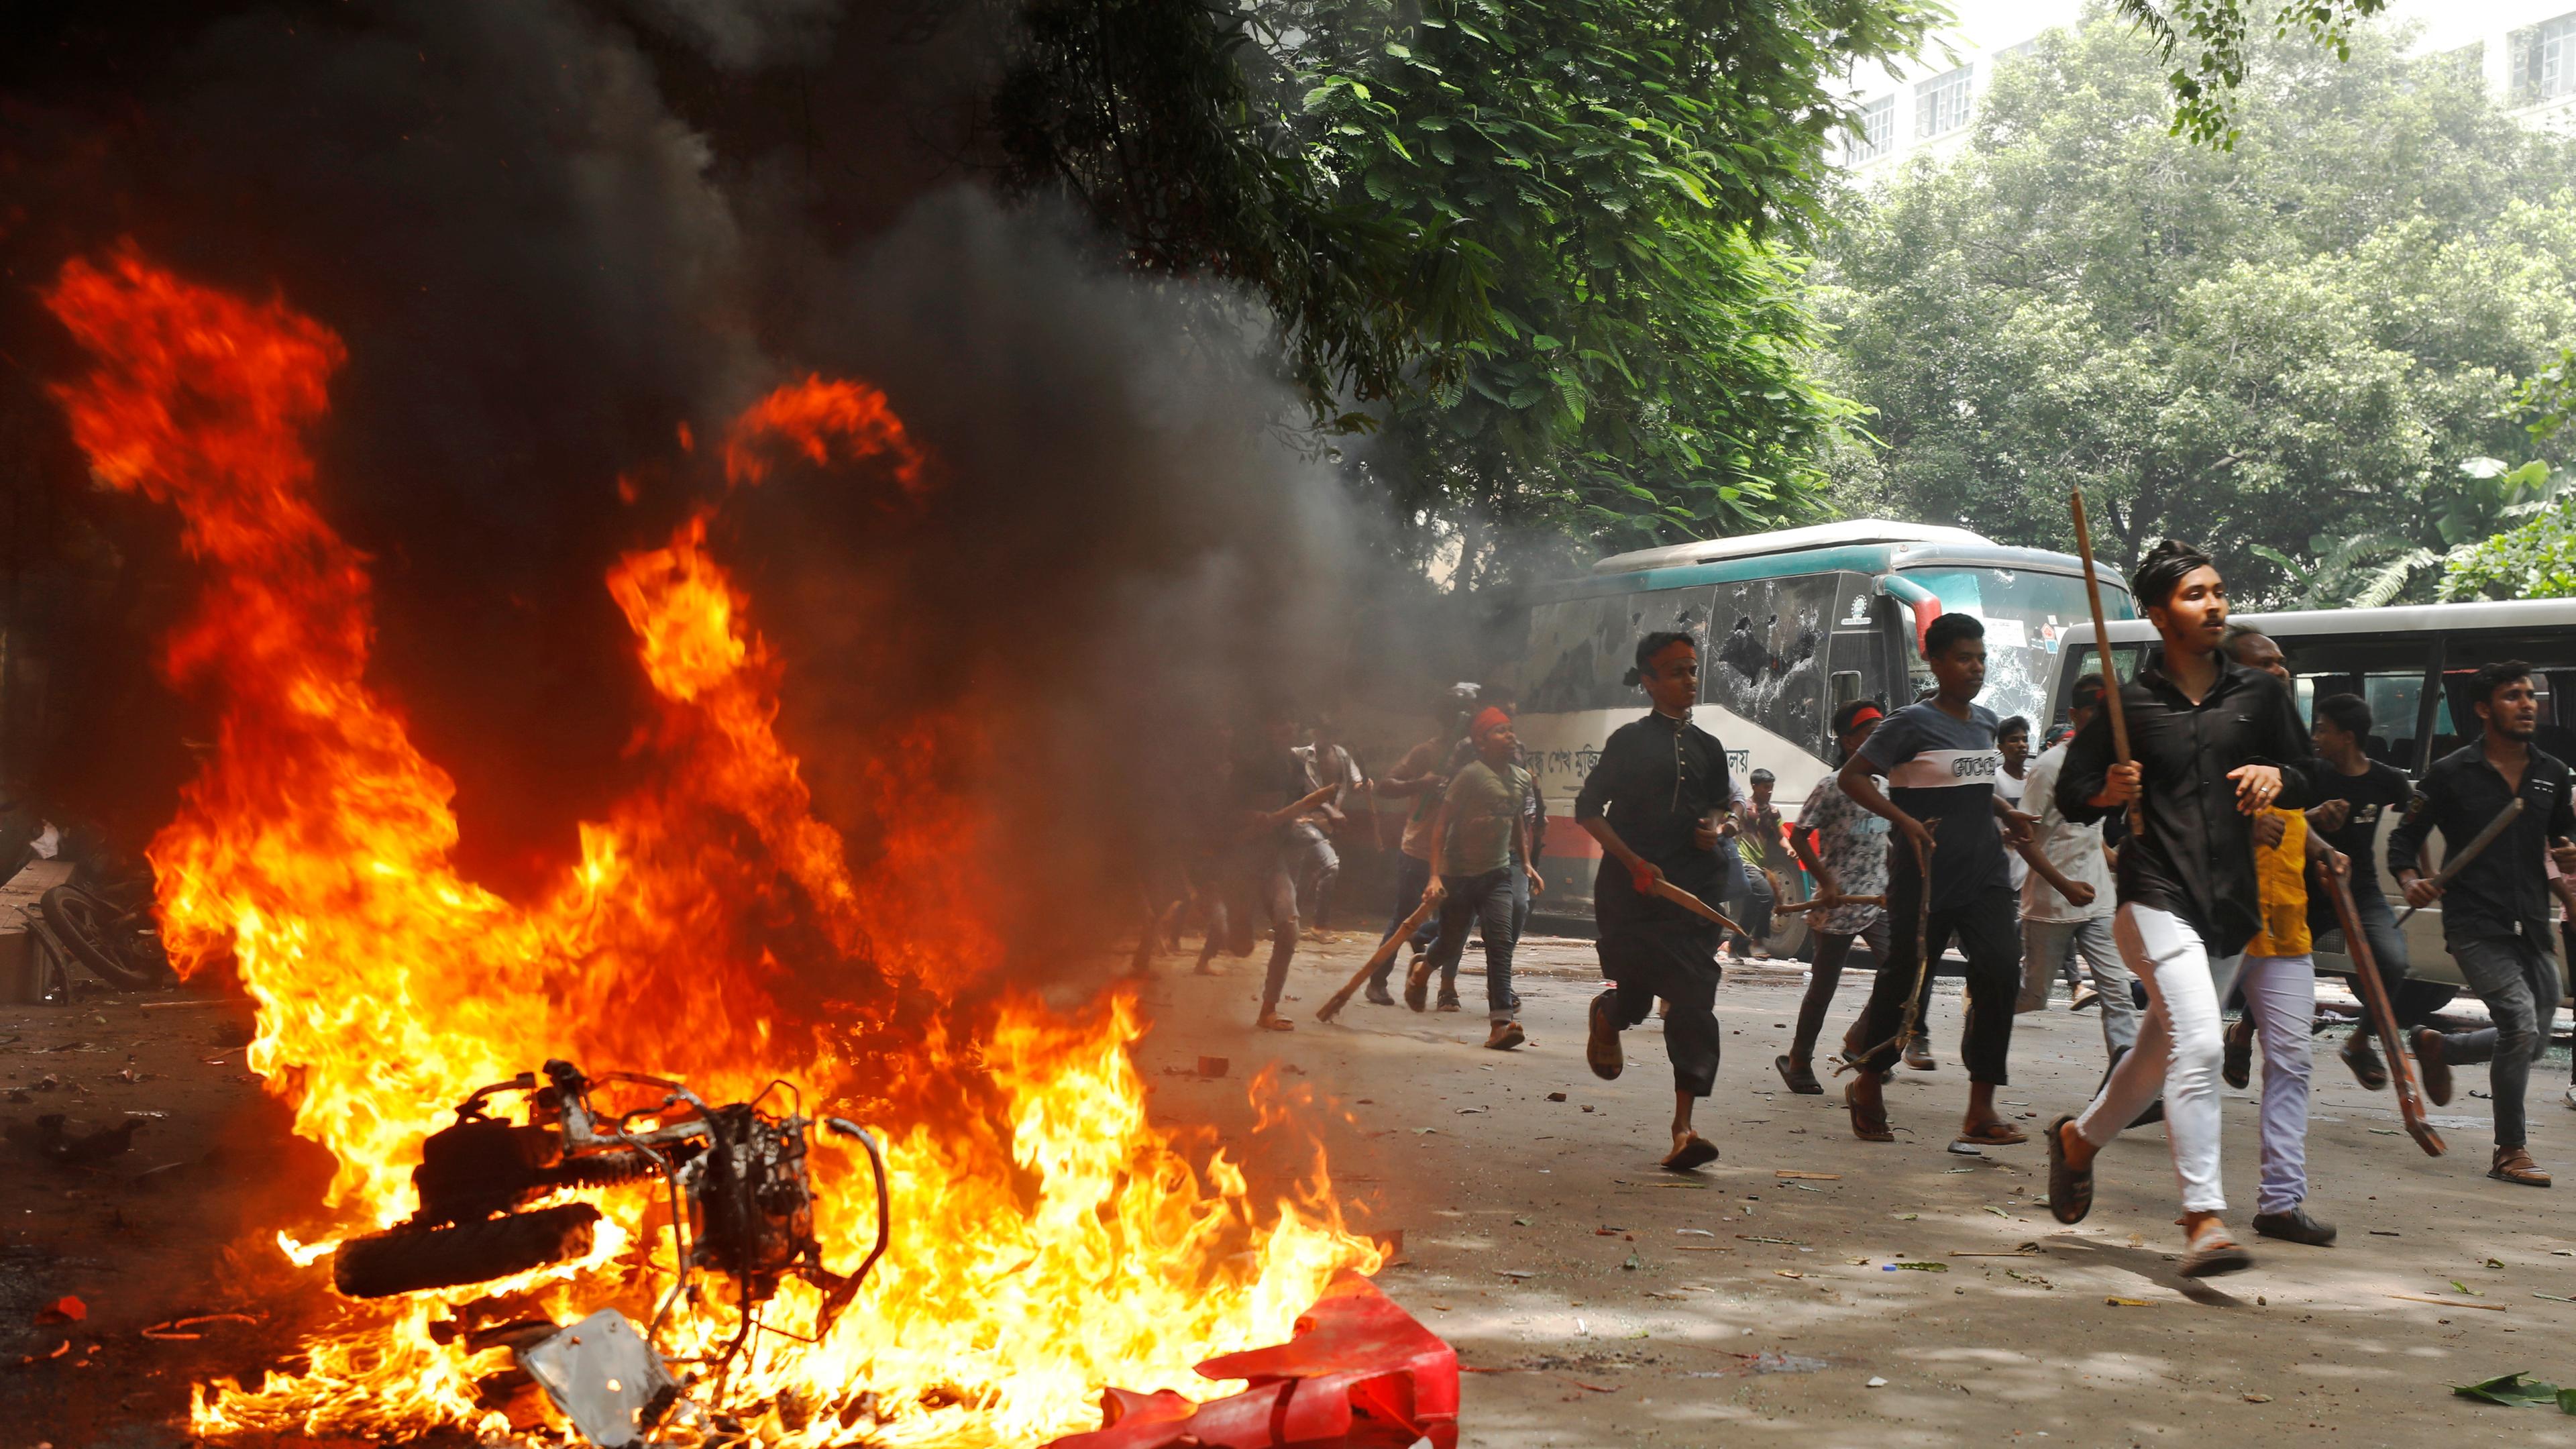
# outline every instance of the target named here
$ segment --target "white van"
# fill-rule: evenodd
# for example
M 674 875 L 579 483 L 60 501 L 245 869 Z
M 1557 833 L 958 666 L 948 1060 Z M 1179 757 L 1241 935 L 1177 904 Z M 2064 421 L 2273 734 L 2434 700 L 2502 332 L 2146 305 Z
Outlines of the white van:
M 2487 662 L 2512 659 L 2529 663 L 2542 702 L 2537 748 L 2576 762 L 2576 598 L 2247 614 L 2234 620 L 2259 629 L 2282 647 L 2294 676 L 2302 721 L 2312 720 L 2315 699 L 2340 693 L 2360 694 L 2369 704 L 2375 723 L 2367 752 L 2420 780 L 2431 762 L 2460 747 L 2474 734 L 2474 718 L 2463 698 L 2470 674 Z M 2465 984 L 2442 942 L 2439 905 L 2419 912 L 2404 927 L 2412 966 L 2408 992 L 2427 1008 L 2446 1002 Z M 2050 705 L 2053 726 L 2066 720 L 2066 702 L 2074 679 L 2099 669 L 2090 623 L 2068 630 Z M 2137 619 L 2109 623 L 2110 647 L 2123 679 L 2132 676 L 2155 635 L 2152 625 Z M 2394 816 L 2384 821 L 2369 865 L 2394 903 L 2397 895 L 2385 869 L 2384 844 Z M 2319 952 L 2319 971 L 2349 974 L 2351 962 L 2340 954 Z

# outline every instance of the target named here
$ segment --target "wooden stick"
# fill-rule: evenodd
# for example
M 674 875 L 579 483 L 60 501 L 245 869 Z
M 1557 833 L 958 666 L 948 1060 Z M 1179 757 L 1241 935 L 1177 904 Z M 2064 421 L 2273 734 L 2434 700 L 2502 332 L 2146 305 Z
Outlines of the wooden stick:
M 1397 948 L 1413 934 L 1431 914 L 1437 902 L 1426 893 L 1425 898 L 1392 934 L 1382 942 L 1366 961 L 1316 1012 L 1317 1021 L 1330 1022 L 1370 976 L 1392 959 Z
M 1650 892 L 1716 924 L 1723 930 L 1751 939 L 1749 934 L 1739 925 L 1694 894 L 1663 877 L 1657 877 L 1650 887 Z
M 2073 524 L 2085 581 L 2097 653 L 2104 682 L 2103 700 L 2113 739 L 2115 762 L 2121 765 L 2133 763 L 2121 685 L 2107 634 L 2107 624 L 2089 531 L 2089 523 L 2082 491 L 2079 487 L 2070 493 Z M 2133 800 L 2127 808 L 2128 822 L 2133 835 L 2138 830 L 2137 803 Z
M 2472 1309 L 2501 1312 L 2507 1311 L 2504 1305 L 2465 1302 L 2428 1296 L 2392 1293 L 2385 1296 L 2392 1299 L 2431 1304 L 2452 1308 Z
M 2413 1062 L 2403 1042 L 2393 1008 L 2343 875 L 2324 869 L 2325 884 L 2355 968 L 2356 985 L 2388 1061 L 2388 1069 L 2405 1129 L 2429 1156 L 2445 1154 L 2447 1146 L 2428 1120 Z
M 2519 817 L 2524 807 L 2524 801 L 2518 797 L 2513 800 L 2463 848 L 2448 858 L 2428 883 L 2438 889 L 2446 887 L 2460 871 L 2473 861 Z M 2411 906 L 2396 919 L 2400 927 L 2421 908 Z

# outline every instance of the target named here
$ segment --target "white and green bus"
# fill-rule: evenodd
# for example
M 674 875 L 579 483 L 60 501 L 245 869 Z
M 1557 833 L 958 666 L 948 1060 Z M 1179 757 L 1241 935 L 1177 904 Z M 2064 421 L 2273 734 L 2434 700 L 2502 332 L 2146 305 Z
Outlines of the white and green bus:
M 1941 612 L 1973 613 L 1986 623 L 1990 665 L 1982 702 L 2001 716 L 2045 720 L 2063 631 L 2089 618 L 2080 563 L 2070 554 L 2000 545 L 1964 529 L 1863 519 L 1633 552 L 1601 560 L 1586 576 L 1542 589 L 1531 608 L 1519 679 L 1518 732 L 1551 806 L 1545 856 L 1558 863 L 1540 909 L 1550 917 L 1588 916 L 1596 843 L 1573 823 L 1571 803 L 1610 732 L 1643 712 L 1643 694 L 1622 682 L 1640 636 L 1656 630 L 1688 631 L 1702 642 L 1702 697 L 1694 719 L 1723 742 L 1739 782 L 1761 767 L 1776 775 L 1776 803 L 1792 820 L 1817 779 L 1832 767 L 1828 719 L 1841 702 L 1866 697 L 1887 707 L 1911 701 L 1932 682 L 1919 654 L 1922 633 Z M 2115 620 L 2131 617 L 2127 592 L 2114 576 L 2104 578 L 2106 613 Z M 1772 948 L 1794 950 L 1801 934 L 1789 916 Z

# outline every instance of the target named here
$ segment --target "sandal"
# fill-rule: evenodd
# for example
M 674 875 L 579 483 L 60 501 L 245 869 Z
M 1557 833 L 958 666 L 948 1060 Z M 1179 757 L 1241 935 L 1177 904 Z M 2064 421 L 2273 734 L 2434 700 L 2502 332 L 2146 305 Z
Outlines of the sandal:
M 1850 1114 L 1852 1129 L 1859 1140 L 1871 1142 L 1891 1142 L 1895 1139 L 1882 1105 L 1874 1117 L 1865 1117 L 1863 1108 L 1855 1098 L 1856 1086 L 1847 1086 L 1845 1094 L 1846 1106 Z
M 1790 1091 L 1803 1095 L 1821 1095 L 1824 1089 L 1810 1066 L 1797 1063 L 1789 1056 L 1784 1054 L 1775 1058 L 1775 1066 Z
M 1282 1032 L 1294 1031 L 1294 1023 L 1274 1011 L 1264 1011 L 1256 1022 L 1257 1029 Z
M 1689 1172 L 1715 1161 L 1721 1156 L 1718 1148 L 1694 1133 L 1689 1140 L 1661 1161 L 1660 1166 L 1668 1172 Z
M 2204 1219 L 2190 1238 L 2186 1252 L 2176 1270 L 2181 1277 L 2190 1278 L 2217 1276 L 2250 1268 L 2254 1261 L 2250 1252 L 2233 1240 L 2221 1222 L 2215 1217 Z
M 1957 1141 L 1982 1146 L 1997 1146 L 2018 1145 L 2027 1142 L 2027 1135 L 2015 1126 L 1998 1120 L 1980 1124 L 1976 1129 L 1963 1129 L 1957 1136 Z
M 2093 1174 L 2089 1165 L 2080 1169 L 2073 1167 L 2067 1160 L 2064 1144 L 2064 1132 L 2075 1120 L 2072 1114 L 2064 1114 L 2051 1123 L 2047 1131 L 2049 1166 L 2049 1207 L 2056 1220 L 2069 1225 L 2081 1222 L 2089 1213 L 2093 1198 Z

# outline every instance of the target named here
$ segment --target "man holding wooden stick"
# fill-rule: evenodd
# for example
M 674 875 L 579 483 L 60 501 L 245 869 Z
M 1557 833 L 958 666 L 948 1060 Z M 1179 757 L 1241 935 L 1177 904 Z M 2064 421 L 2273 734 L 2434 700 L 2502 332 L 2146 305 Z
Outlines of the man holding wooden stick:
M 2562 843 L 2576 828 L 2569 798 L 2569 766 L 2533 746 L 2539 706 L 2529 667 L 2517 660 L 2484 664 L 2469 681 L 2468 701 L 2482 728 L 2481 737 L 2432 765 L 2422 784 L 2422 801 L 2388 837 L 2388 864 L 2413 909 L 2441 902 L 2445 941 L 2466 980 L 2492 1013 L 2491 1027 L 2449 1035 L 2419 1027 L 2412 1041 L 2430 1101 L 2445 1105 L 2452 1093 L 2451 1064 L 2489 1062 L 2496 1146 L 2489 1177 L 2522 1185 L 2548 1188 L 2552 1180 L 2527 1153 L 2525 1099 L 2531 1062 L 2545 1046 L 2560 994 L 2544 859 L 2553 855 L 2561 872 L 2576 871 L 2576 846 Z M 2441 881 L 2420 875 L 2419 850 L 2437 828 L 2452 856 Z M 2495 836 L 2485 833 L 2519 801 L 2521 807 Z
M 2060 1222 L 2075 1223 L 2090 1211 L 2094 1157 L 2162 1091 L 2188 1249 L 2178 1271 L 2193 1278 L 2241 1270 L 2253 1261 L 2221 1221 L 2220 1127 L 2221 1007 L 2245 949 L 2260 928 L 2250 817 L 2270 807 L 2297 809 L 2308 803 L 2312 758 L 2288 688 L 2273 676 L 2238 665 L 2220 649 L 2228 621 L 2226 588 L 2208 555 L 2169 538 L 2151 549 L 2132 577 L 2132 599 L 2158 631 L 2162 646 L 2070 746 L 2056 787 L 2058 807 L 2070 821 L 2099 821 L 2137 804 L 2136 825 L 2117 862 L 2114 940 L 2150 996 L 2137 1040 L 2084 1112 L 2050 1124 L 2050 1206 Z M 2115 721 L 2135 756 L 2123 761 L 2114 745 Z
M 1716 1159 L 1719 1150 L 1692 1130 L 1693 1102 L 1710 1094 L 1719 1063 L 1721 1035 L 1713 1010 L 1720 926 L 1663 893 L 1672 886 L 1704 905 L 1723 887 L 1717 819 L 1734 797 L 1724 746 L 1690 721 L 1699 690 L 1699 650 L 1691 634 L 1658 631 L 1640 641 L 1628 680 L 1645 688 L 1652 710 L 1609 736 L 1576 801 L 1575 820 L 1604 849 L 1594 894 L 1601 971 L 1614 984 L 1591 1003 L 1586 1056 L 1594 1074 L 1608 1081 L 1625 1067 L 1620 1031 L 1646 1020 L 1659 996 L 1670 1004 L 1663 1030 L 1674 1081 L 1673 1151 L 1661 1161 L 1668 1170 L 1689 1171 Z
M 1967 1009 L 1962 1054 L 1972 1087 L 1957 1142 L 1968 1149 L 2024 1143 L 2026 1136 L 1994 1111 L 1993 1091 L 2008 1082 L 2008 1054 L 2020 977 L 2017 903 L 2005 870 L 2004 840 L 2026 840 L 2031 817 L 2007 809 L 1993 788 L 2003 760 L 1996 742 L 1998 717 L 1973 701 L 1983 688 L 1986 666 L 1985 627 L 1975 615 L 1947 612 L 1925 631 L 1922 653 L 1938 685 L 1933 698 L 1895 710 L 1839 770 L 1840 787 L 1858 806 L 1889 821 L 1897 833 L 1886 896 L 1890 951 L 1879 967 L 1867 1005 L 1848 1038 L 1862 1046 L 1846 1101 L 1855 1135 L 1866 1141 L 1892 1141 L 1881 1090 L 1909 1030 L 1919 1024 L 1919 989 L 1954 935 L 1966 956 Z

